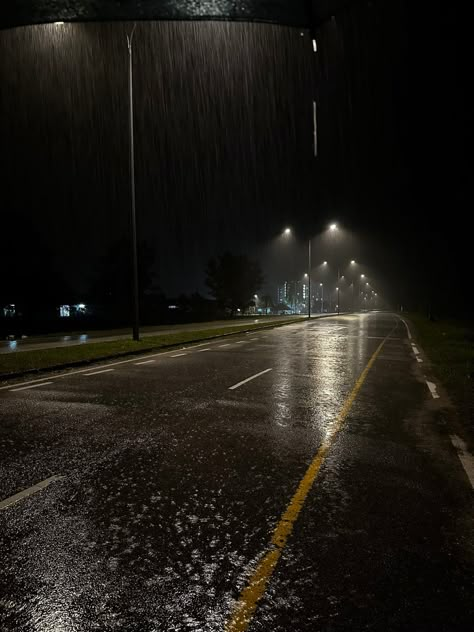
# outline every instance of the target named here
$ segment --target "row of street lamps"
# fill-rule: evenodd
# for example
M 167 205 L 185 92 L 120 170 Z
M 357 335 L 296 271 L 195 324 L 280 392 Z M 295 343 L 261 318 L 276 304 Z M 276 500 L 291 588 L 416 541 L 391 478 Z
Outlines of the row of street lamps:
M 304 275 L 308 280 L 308 317 L 311 318 L 312 308 L 311 279 L 312 263 L 312 239 L 308 238 L 308 272 Z M 340 314 L 340 287 L 342 279 L 344 279 L 344 275 L 340 276 L 340 268 L 338 265 L 337 272 L 337 284 L 336 288 L 337 294 L 337 313 Z M 361 302 L 361 285 L 366 278 L 366 274 L 361 274 L 359 278 L 359 302 Z M 324 308 L 324 285 L 321 281 L 320 285 L 321 291 L 321 312 Z M 338 225 L 334 223 L 329 225 L 329 231 L 333 233 L 338 230 Z M 288 227 L 283 230 L 283 235 L 288 236 L 292 235 L 292 229 Z M 349 263 L 350 266 L 356 266 L 356 262 L 353 258 Z M 372 290 L 372 295 L 377 298 L 377 293 Z M 329 262 L 323 261 L 322 265 L 327 266 Z M 368 281 L 365 281 L 367 288 L 370 285 Z M 354 283 L 352 283 L 353 292 L 354 294 Z

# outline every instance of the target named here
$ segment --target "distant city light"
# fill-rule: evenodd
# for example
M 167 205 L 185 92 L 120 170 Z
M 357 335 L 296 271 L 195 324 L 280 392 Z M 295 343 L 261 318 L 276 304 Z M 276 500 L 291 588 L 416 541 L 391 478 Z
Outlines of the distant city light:
M 4 317 L 14 317 L 16 314 L 16 308 L 14 304 L 9 304 L 3 308 L 3 311 Z
M 54 24 L 55 26 L 64 25 L 64 21 L 56 21 L 58 22 L 54 22 Z
M 61 305 L 59 308 L 60 316 L 61 318 L 65 318 L 70 317 L 70 305 Z
M 365 274 L 361 274 L 361 278 L 365 278 Z
M 80 303 L 78 305 L 77 303 L 77 308 L 82 310 L 85 309 L 86 306 L 84 305 L 86 304 Z

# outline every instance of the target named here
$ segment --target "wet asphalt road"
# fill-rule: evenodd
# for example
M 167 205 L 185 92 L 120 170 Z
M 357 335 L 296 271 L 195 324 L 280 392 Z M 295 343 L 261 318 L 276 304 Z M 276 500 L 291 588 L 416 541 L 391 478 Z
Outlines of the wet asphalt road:
M 69 373 L 42 386 L 13 392 L 14 385 L 0 391 L 0 501 L 53 475 L 64 476 L 43 490 L 0 511 L 0 631 L 5 632 L 87 632 L 224 631 L 238 597 L 268 548 L 273 532 L 318 449 L 329 435 L 345 401 L 378 345 L 390 334 L 354 401 L 343 426 L 332 443 L 248 628 L 249 632 L 329 632 L 369 630 L 471 630 L 474 607 L 473 491 L 449 438 L 449 423 L 444 398 L 434 400 L 425 382 L 426 364 L 417 363 L 404 325 L 396 315 L 378 313 L 337 317 L 239 336 L 180 351 L 109 365 L 109 372 L 87 375 L 108 367 Z M 263 374 L 235 388 L 229 388 L 258 373 Z

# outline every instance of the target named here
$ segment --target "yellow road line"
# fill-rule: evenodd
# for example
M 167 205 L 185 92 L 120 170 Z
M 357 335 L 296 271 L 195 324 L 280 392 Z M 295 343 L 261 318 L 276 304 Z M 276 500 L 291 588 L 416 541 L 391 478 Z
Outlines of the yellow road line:
M 259 601 L 264 594 L 269 580 L 274 571 L 300 512 L 311 488 L 324 462 L 328 451 L 341 428 L 369 372 L 390 334 L 383 341 L 372 356 L 356 383 L 338 416 L 330 433 L 321 446 L 307 470 L 287 508 L 276 527 L 273 533 L 270 546 L 240 595 L 231 618 L 226 624 L 225 632 L 245 632 L 249 626 Z

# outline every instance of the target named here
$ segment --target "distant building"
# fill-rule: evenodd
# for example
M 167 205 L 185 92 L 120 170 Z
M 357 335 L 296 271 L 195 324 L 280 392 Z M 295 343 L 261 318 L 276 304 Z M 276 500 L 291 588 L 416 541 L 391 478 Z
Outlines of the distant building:
M 289 307 L 291 312 L 296 314 L 303 313 L 307 310 L 308 302 L 309 289 L 307 284 L 301 281 L 285 281 L 278 289 L 277 296 L 278 304 L 285 304 Z

